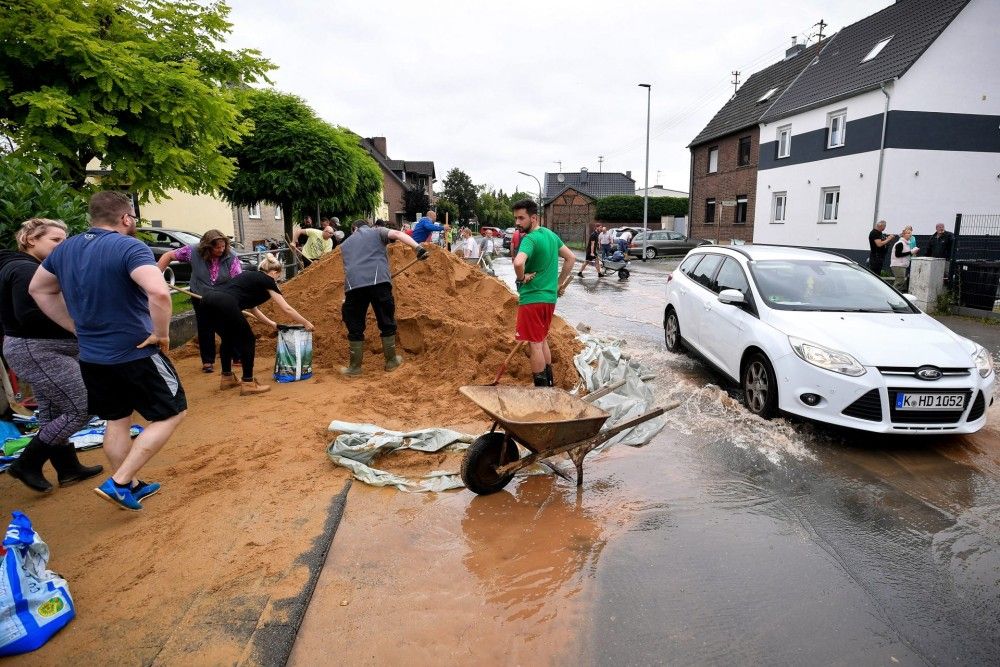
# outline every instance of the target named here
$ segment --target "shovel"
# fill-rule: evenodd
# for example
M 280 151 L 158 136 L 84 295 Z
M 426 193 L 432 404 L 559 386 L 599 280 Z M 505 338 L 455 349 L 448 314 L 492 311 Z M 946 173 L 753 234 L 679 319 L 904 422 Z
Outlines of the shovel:
M 498 370 L 494 381 L 489 386 L 493 386 L 498 385 L 501 378 L 505 372 L 509 363 L 519 349 L 524 345 L 524 341 L 517 341 L 514 347 Z
M 173 291 L 185 294 L 193 298 L 201 300 L 203 296 L 194 293 L 187 289 L 174 285 L 167 285 Z M 253 318 L 258 319 L 254 314 L 246 310 L 241 311 L 245 316 Z

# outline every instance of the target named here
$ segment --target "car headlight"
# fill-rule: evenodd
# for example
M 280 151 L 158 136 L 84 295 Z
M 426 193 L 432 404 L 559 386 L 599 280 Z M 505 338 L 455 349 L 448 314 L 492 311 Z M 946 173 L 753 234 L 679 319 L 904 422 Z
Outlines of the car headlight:
M 806 362 L 826 370 L 854 377 L 864 375 L 867 371 L 855 358 L 846 353 L 837 351 L 793 337 L 789 336 L 789 341 L 796 355 Z
M 984 379 L 994 372 L 994 367 L 991 353 L 983 347 L 978 347 L 977 351 L 972 356 L 974 362 L 980 376 Z

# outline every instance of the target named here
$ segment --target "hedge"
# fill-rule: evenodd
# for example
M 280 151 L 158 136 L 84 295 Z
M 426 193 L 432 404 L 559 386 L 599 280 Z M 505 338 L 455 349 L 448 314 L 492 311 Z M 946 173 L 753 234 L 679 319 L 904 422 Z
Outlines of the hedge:
M 643 197 L 635 195 L 614 195 L 597 200 L 596 218 L 602 220 L 641 220 L 643 211 Z M 689 198 L 683 197 L 649 197 L 649 219 L 658 219 L 662 216 L 687 216 Z

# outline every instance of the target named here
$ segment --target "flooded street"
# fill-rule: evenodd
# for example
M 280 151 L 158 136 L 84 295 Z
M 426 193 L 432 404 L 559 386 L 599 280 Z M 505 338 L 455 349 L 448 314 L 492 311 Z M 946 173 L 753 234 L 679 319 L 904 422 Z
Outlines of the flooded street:
M 1000 643 L 1000 403 L 992 406 L 987 428 L 973 436 L 875 437 L 782 419 L 767 422 L 750 415 L 739 403 L 737 392 L 696 359 L 664 351 L 662 328 L 664 267 L 635 264 L 631 279 L 577 277 L 557 310 L 572 326 L 585 322 L 595 334 L 626 339 L 626 350 L 657 372 L 651 384 L 659 402 L 681 401 L 662 432 L 645 448 L 614 447 L 588 457 L 582 490 L 555 476 L 519 477 L 502 492 L 481 498 L 465 490 L 440 494 L 408 494 L 354 483 L 341 524 L 291 656 L 292 665 L 326 664 L 334 655 L 361 664 L 411 663 L 554 664 L 997 664 Z M 497 272 L 511 281 L 510 261 L 500 260 Z

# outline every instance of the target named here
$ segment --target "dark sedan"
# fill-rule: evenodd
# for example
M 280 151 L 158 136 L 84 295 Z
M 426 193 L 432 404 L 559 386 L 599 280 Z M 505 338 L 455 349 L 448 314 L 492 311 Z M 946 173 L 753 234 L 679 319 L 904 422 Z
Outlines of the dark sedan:
M 627 254 L 637 257 L 642 257 L 643 253 L 644 238 L 646 239 L 645 258 L 650 259 L 658 256 L 673 255 L 685 255 L 691 248 L 712 243 L 706 240 L 687 237 L 678 232 L 663 230 L 650 230 L 644 233 L 640 231 L 632 240 Z M 649 237 L 644 237 L 645 233 Z

